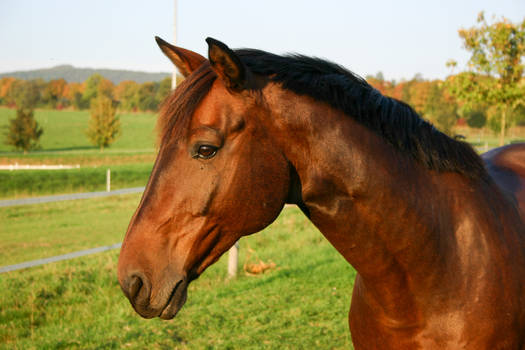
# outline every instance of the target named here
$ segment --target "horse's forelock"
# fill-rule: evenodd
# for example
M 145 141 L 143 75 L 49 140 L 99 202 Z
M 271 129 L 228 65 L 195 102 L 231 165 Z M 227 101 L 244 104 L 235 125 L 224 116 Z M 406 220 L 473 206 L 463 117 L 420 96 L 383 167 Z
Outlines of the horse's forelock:
M 184 131 L 188 129 L 191 118 L 197 107 L 204 97 L 210 91 L 211 87 L 217 76 L 208 63 L 205 63 L 179 85 L 164 101 L 161 106 L 156 126 L 158 138 L 157 143 L 159 146 L 172 140 L 176 140 L 184 136 Z

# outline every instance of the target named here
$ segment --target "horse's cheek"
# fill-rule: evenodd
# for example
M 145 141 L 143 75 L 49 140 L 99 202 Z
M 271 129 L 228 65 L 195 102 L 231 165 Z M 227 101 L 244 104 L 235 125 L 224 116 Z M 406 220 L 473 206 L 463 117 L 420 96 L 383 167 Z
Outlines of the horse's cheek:
M 220 181 L 219 175 L 218 177 L 216 173 L 211 174 L 211 176 L 207 176 L 203 181 L 199 181 L 192 186 L 188 189 L 191 193 L 189 197 L 190 199 L 193 195 L 194 200 L 191 200 L 191 214 L 195 217 L 204 216 L 208 214 L 210 210 L 212 203 L 216 196 Z

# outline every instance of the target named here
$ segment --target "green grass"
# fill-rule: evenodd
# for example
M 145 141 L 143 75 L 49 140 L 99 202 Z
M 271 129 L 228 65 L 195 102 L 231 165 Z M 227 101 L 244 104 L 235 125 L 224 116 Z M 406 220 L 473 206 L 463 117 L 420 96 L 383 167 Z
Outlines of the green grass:
M 152 167 L 151 163 L 142 164 L 141 163 L 136 164 L 120 165 L 58 170 L 32 170 L 0 171 L 0 198 L 15 198 L 56 194 L 84 192 L 98 191 L 102 191 L 106 189 L 106 176 L 107 168 L 111 169 L 111 189 L 116 189 L 145 186 L 151 172 Z
M 263 232 L 241 239 L 240 267 L 247 258 L 254 260 L 256 254 L 261 260 L 275 262 L 277 267 L 259 276 L 246 276 L 242 273 L 234 280 L 226 280 L 226 259 L 222 258 L 189 286 L 188 301 L 176 318 L 170 321 L 140 319 L 123 295 L 116 281 L 117 251 L 109 252 L 21 271 L 0 275 L 0 349 L 271 349 L 349 349 L 351 345 L 347 322 L 347 315 L 355 272 L 298 210 L 291 208 L 285 210 L 276 222 Z M 112 240 L 121 236 L 139 196 L 121 196 L 115 203 L 99 200 L 87 200 L 69 204 L 50 203 L 33 218 L 39 222 L 26 230 L 33 232 L 24 239 L 51 236 L 48 241 L 52 243 L 59 237 L 72 235 L 71 242 L 62 245 L 74 248 L 77 237 L 89 237 L 100 229 Z M 53 222 L 64 216 L 70 217 L 59 221 L 79 222 L 56 234 Z M 107 227 L 89 228 L 86 221 L 94 220 L 83 212 L 88 211 Z M 22 248 L 10 258 L 14 261 L 27 257 Z M 100 239 L 93 237 L 77 247 L 90 244 Z M 22 225 L 11 233 L 16 236 L 25 230 Z M 36 248 L 41 254 L 50 248 Z M 3 236 L 0 245 L 5 245 Z
M 36 120 L 42 127 L 44 131 L 40 141 L 42 147 L 39 153 L 50 152 L 79 152 L 92 151 L 100 153 L 97 147 L 90 144 L 85 133 L 90 116 L 88 111 L 77 111 L 35 110 L 35 116 Z M 147 152 L 154 152 L 155 145 L 154 128 L 156 120 L 156 115 L 151 113 L 125 113 L 119 115 L 121 121 L 122 131 L 121 137 L 112 145 L 108 151 Z M 12 109 L 0 108 L 0 128 L 8 125 L 8 119 L 15 117 L 16 111 Z M 13 149 L 4 143 L 4 131 L 1 136 L 0 148 L 0 152 L 13 153 Z
M 121 241 L 125 232 L 130 219 L 140 199 L 140 194 L 132 194 L 99 198 L 21 206 L 0 208 L 0 265 L 14 264 L 29 260 L 52 256 L 114 243 Z

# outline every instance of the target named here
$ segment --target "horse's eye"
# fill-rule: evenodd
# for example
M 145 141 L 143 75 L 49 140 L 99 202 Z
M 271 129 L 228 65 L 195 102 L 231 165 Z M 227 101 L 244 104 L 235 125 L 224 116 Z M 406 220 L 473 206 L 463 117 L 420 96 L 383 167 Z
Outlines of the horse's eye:
M 207 145 L 200 145 L 197 152 L 197 156 L 202 159 L 208 159 L 214 157 L 217 152 L 218 147 Z

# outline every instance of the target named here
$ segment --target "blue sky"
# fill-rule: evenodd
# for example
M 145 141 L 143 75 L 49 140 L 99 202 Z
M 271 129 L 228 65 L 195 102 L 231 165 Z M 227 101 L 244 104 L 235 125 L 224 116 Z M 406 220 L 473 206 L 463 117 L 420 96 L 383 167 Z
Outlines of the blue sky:
M 445 66 L 447 59 L 454 58 L 463 66 L 468 57 L 457 34 L 458 28 L 474 26 L 478 12 L 484 9 L 487 18 L 504 16 L 515 22 L 525 18 L 525 0 L 456 0 L 426 1 L 422 0 L 374 1 L 245 0 L 178 0 L 177 31 L 177 44 L 205 55 L 207 48 L 204 39 L 210 36 L 222 41 L 233 48 L 244 47 L 258 48 L 277 53 L 295 52 L 330 59 L 363 76 L 381 71 L 387 79 L 409 79 L 419 72 L 426 78 L 443 78 L 450 72 Z M 78 67 L 113 68 L 152 71 L 171 71 L 171 65 L 157 48 L 153 36 L 158 35 L 173 42 L 174 1 L 104 0 L 77 1 L 65 0 L 0 0 L 0 72 L 50 67 L 60 64 L 72 64 Z

